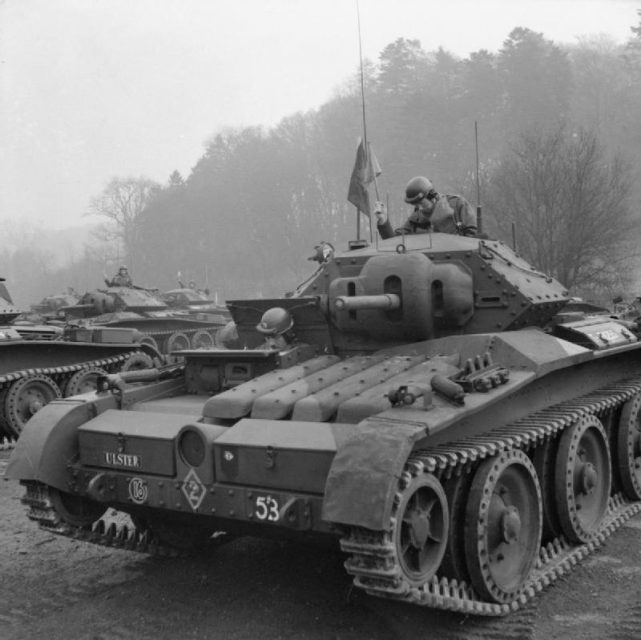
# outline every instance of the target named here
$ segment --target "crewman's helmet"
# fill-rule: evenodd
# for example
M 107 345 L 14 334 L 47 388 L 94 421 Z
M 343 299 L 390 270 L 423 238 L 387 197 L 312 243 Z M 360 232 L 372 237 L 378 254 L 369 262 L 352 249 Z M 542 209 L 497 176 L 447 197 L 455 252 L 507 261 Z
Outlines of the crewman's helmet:
M 256 326 L 256 330 L 265 335 L 272 336 L 281 335 L 293 327 L 293 319 L 290 313 L 285 309 L 281 307 L 273 307 L 264 312 L 259 323 Z
M 128 270 L 127 266 L 123 265 L 119 267 L 119 273 L 123 274 L 122 273 L 124 272 L 127 273 L 128 271 Z
M 232 321 L 229 321 L 226 325 L 219 329 L 216 335 L 216 340 L 217 344 L 221 344 L 228 349 L 238 349 L 242 348 L 238 333 L 236 324 Z
M 433 197 L 435 194 L 434 188 L 431 182 L 428 178 L 421 176 L 412 178 L 407 184 L 405 191 L 405 202 L 412 204 L 416 204 L 425 197 Z

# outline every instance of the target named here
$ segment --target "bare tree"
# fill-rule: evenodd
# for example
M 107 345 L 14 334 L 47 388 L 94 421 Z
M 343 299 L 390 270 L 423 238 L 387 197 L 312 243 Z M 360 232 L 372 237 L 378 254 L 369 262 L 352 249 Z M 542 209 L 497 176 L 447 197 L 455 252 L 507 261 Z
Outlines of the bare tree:
M 136 245 L 140 215 L 160 188 L 159 184 L 146 178 L 119 178 L 115 177 L 109 182 L 100 195 L 92 199 L 87 214 L 101 216 L 110 220 L 98 228 L 96 235 L 100 240 L 108 242 L 117 242 L 124 258 L 127 262 L 131 263 Z
M 637 248 L 641 221 L 633 216 L 630 200 L 632 184 L 630 168 L 618 154 L 609 160 L 595 136 L 584 130 L 572 131 L 559 127 L 551 133 L 531 131 L 522 135 L 515 146 L 491 170 L 486 205 L 492 216 L 495 234 L 506 241 L 511 237 L 512 224 L 516 224 L 519 252 L 537 267 L 555 276 L 568 287 L 603 295 L 625 287 L 626 279 L 632 277 L 633 262 L 640 256 Z

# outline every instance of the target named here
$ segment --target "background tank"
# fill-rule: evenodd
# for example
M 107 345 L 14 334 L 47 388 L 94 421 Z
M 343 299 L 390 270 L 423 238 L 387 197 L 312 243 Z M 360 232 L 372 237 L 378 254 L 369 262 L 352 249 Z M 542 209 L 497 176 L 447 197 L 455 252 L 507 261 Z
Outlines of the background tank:
M 162 300 L 173 312 L 196 320 L 212 322 L 217 326 L 222 326 L 229 322 L 231 317 L 226 307 L 219 305 L 209 297 L 207 292 L 203 290 L 187 287 L 182 287 L 163 292 L 161 295 Z
M 8 324 L 24 312 L 16 307 L 5 284 L 5 278 L 0 277 L 0 324 Z
M 85 293 L 80 299 L 78 304 L 64 308 L 70 325 L 69 332 L 76 335 L 84 327 L 94 325 L 135 328 L 142 333 L 144 342 L 167 354 L 175 350 L 194 348 L 207 348 L 215 345 L 217 332 L 228 321 L 222 316 L 210 316 L 200 319 L 187 314 L 174 312 L 155 292 L 142 288 L 141 287 L 110 287 Z
M 126 384 L 127 374 L 108 378 L 106 388 L 78 401 L 60 400 L 46 406 L 26 427 L 7 468 L 7 476 L 25 483 L 29 516 L 51 531 L 108 545 L 155 551 L 214 544 L 226 534 L 330 539 L 339 543 L 356 586 L 373 595 L 471 614 L 500 615 L 514 610 L 597 548 L 621 523 L 641 509 L 641 342 L 629 325 L 604 315 L 559 314 L 569 298 L 562 284 L 532 268 L 500 242 L 435 233 L 395 238 L 349 252 L 324 256 L 316 272 L 292 293 L 280 299 L 228 301 L 243 349 L 185 352 L 184 375 L 140 383 Z M 126 528 L 110 522 L 111 508 L 130 514 Z
M 17 320 L 22 314 L 14 307 L 5 284 L 0 282 L 0 321 L 8 323 L 0 327 L 0 439 L 12 439 L 19 436 L 27 420 L 51 400 L 95 389 L 98 376 L 123 370 L 151 367 L 160 355 L 155 349 L 139 344 L 140 334 L 134 330 L 97 328 L 87 331 L 81 340 L 63 339 L 62 329 L 51 325 L 40 325 L 33 322 Z
M 29 314 L 34 320 L 39 319 L 50 321 L 54 321 L 59 320 L 64 321 L 64 311 L 61 309 L 77 304 L 80 296 L 71 288 L 66 292 L 47 296 L 37 303 L 31 306 Z

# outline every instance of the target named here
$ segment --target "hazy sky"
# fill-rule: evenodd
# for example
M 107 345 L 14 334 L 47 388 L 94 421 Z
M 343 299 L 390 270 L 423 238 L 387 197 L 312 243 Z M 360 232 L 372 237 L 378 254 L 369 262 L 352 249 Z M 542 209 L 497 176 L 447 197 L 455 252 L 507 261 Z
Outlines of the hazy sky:
M 0 0 L 0 219 L 33 220 L 57 228 L 96 220 L 82 217 L 92 196 L 97 195 L 112 177 L 144 176 L 164 183 L 175 168 L 186 177 L 202 153 L 205 139 L 226 126 L 273 125 L 286 115 L 320 106 L 359 67 L 357 0 Z M 363 56 L 376 62 L 382 49 L 399 37 L 417 38 L 428 52 L 441 47 L 462 57 L 482 48 L 497 52 L 511 30 L 518 25 L 529 28 L 558 43 L 576 43 L 581 37 L 605 34 L 620 44 L 632 36 L 630 28 L 638 24 L 639 0 L 359 0 Z

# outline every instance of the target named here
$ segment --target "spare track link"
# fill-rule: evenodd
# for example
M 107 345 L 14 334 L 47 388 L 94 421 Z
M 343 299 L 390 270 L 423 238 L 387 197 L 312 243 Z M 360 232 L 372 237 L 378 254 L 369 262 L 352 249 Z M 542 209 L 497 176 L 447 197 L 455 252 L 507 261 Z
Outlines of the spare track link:
M 345 564 L 346 571 L 354 577 L 354 584 L 369 594 L 424 606 L 474 615 L 501 616 L 517 610 L 540 591 L 571 570 L 577 563 L 600 547 L 606 539 L 627 520 L 641 511 L 641 502 L 630 503 L 620 495 L 610 496 L 607 514 L 600 528 L 589 542 L 579 545 L 570 545 L 562 536 L 542 547 L 528 584 L 519 598 L 508 604 L 496 604 L 481 600 L 470 585 L 437 575 L 420 587 L 412 587 L 404 579 L 395 559 L 395 551 L 391 531 L 375 531 L 354 527 L 340 542 L 342 550 L 350 555 Z M 482 435 L 412 453 L 399 482 L 395 505 L 410 477 L 430 472 L 443 481 L 462 472 L 475 462 L 513 448 L 529 450 L 555 436 L 583 415 L 597 415 L 622 404 L 641 392 L 641 378 L 611 385 L 581 397 L 547 408 L 515 422 Z
M 41 483 L 33 482 L 25 482 L 26 492 L 21 499 L 22 503 L 28 506 L 28 517 L 39 524 L 41 528 L 52 533 L 77 540 L 81 540 L 102 546 L 150 554 L 155 556 L 174 557 L 186 554 L 180 550 L 161 543 L 153 537 L 151 530 L 138 528 L 131 524 L 127 524 L 103 517 L 94 522 L 90 527 L 77 527 L 63 522 L 57 513 L 50 499 L 47 487 Z

